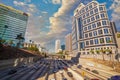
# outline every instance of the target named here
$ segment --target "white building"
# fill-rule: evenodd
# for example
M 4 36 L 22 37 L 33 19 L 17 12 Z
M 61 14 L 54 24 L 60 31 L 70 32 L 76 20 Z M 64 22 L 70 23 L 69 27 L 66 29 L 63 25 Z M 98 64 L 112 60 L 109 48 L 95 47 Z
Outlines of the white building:
M 61 40 L 56 40 L 55 45 L 55 53 L 58 53 L 61 48 L 60 41 Z
M 70 33 L 66 35 L 65 38 L 65 47 L 66 45 L 65 49 L 68 53 L 72 53 L 72 37 L 71 33 Z
M 82 3 L 78 6 L 74 12 L 72 29 L 72 44 L 73 52 L 76 53 L 81 52 L 83 54 L 89 54 L 90 50 L 110 49 L 114 50 L 116 48 L 116 44 L 113 36 L 114 36 L 112 32 L 112 29 L 110 25 L 110 20 L 109 22 L 107 11 L 105 5 L 106 4 L 100 4 L 96 1 L 93 1 L 85 5 Z

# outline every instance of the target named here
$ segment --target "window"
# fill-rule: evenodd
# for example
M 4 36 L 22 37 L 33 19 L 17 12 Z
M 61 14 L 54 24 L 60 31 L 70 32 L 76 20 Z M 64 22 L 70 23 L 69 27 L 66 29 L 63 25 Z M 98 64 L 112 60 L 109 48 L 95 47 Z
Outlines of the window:
M 92 45 L 93 44 L 93 40 L 90 40 L 90 44 Z
M 98 39 L 94 39 L 95 44 L 99 44 L 99 43 Z
M 107 22 L 106 21 L 102 21 L 102 25 L 107 25 Z
M 85 38 L 88 38 L 88 34 L 85 34 Z
M 98 13 L 98 8 L 94 9 L 94 12 L 97 13 Z
M 104 43 L 104 38 L 100 38 L 100 43 Z
M 108 29 L 104 29 L 104 34 L 108 34 L 108 32 L 109 34 Z
M 90 32 L 89 35 L 89 37 L 92 37 L 92 32 Z
M 96 28 L 96 24 L 94 24 L 96 23 L 92 24 L 92 28 Z
M 86 24 L 86 20 L 84 20 L 84 24 Z
M 97 36 L 97 31 L 94 31 L 93 34 L 95 36 Z
M 89 45 L 89 41 L 86 41 L 86 45 Z
M 100 14 L 102 19 L 103 18 L 105 17 L 105 14 L 104 13 Z
M 88 7 L 86 7 L 86 12 L 88 9 Z
M 87 23 L 91 22 L 90 21 L 90 19 L 87 19 Z
M 102 11 L 103 11 L 103 7 L 99 7 L 99 10 Z
M 92 6 L 92 5 L 90 5 L 89 7 L 91 10 Z
M 83 15 L 83 18 L 85 18 L 85 15 Z
M 83 14 L 85 11 L 83 8 L 82 10 Z
M 91 21 L 94 21 L 96 19 L 93 17 L 92 16 Z
M 84 30 L 85 32 L 87 29 L 87 27 L 85 27 Z
M 99 19 L 100 18 L 99 15 L 96 15 L 96 19 Z
M 97 22 L 97 27 L 101 26 L 101 22 Z
M 110 41 L 110 37 L 106 37 L 106 43 L 109 43 Z
M 91 29 L 91 25 L 89 25 L 88 28 L 89 31 Z
M 102 30 L 98 30 L 99 35 L 102 34 L 103 34 Z
M 91 16 L 93 13 L 93 11 L 90 11 Z
M 85 15 L 88 16 L 89 16 L 89 12 Z

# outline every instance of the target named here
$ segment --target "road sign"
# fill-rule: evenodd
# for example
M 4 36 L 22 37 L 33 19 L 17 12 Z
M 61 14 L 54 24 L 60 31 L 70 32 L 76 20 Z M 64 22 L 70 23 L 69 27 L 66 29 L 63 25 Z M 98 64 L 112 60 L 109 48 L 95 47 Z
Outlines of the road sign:
M 86 73 L 84 71 L 81 73 L 83 77 L 84 77 Z

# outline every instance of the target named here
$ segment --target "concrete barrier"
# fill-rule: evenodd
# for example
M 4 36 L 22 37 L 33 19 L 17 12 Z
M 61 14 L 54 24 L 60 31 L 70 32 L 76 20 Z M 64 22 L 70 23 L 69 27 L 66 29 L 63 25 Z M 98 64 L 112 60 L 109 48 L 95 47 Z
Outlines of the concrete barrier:
M 21 66 L 21 65 L 25 64 L 29 64 L 35 62 L 39 59 L 41 58 L 39 57 L 30 57 L 26 58 L 20 58 L 12 59 L 4 60 L 0 60 L 0 70 L 5 69 L 11 67 Z

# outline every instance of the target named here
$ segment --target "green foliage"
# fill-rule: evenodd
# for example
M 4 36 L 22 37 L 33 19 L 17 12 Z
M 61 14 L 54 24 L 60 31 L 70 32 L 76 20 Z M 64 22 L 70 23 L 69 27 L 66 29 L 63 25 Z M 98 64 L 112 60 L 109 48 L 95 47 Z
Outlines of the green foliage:
M 63 54 L 63 51 L 61 51 L 56 54 Z
M 100 43 L 104 43 L 104 40 L 100 39 Z
M 120 32 L 118 35 L 117 33 L 117 38 L 120 38 Z
M 102 49 L 101 48 L 100 52 L 105 53 L 107 51 Z
M 96 50 L 96 53 L 99 54 L 100 52 L 100 50 Z
M 104 50 L 107 52 L 112 52 L 112 50 L 108 49 Z
M 9 40 L 8 42 L 11 46 L 13 44 L 13 40 Z
M 0 39 L 0 43 L 2 43 L 2 44 L 6 42 L 6 40 L 4 39 Z
M 94 54 L 94 50 L 91 50 L 90 53 Z
M 40 50 L 36 47 L 29 47 L 28 50 L 34 51 L 38 51 Z

